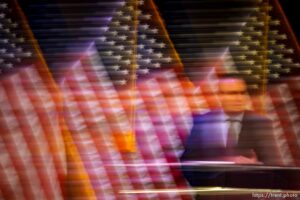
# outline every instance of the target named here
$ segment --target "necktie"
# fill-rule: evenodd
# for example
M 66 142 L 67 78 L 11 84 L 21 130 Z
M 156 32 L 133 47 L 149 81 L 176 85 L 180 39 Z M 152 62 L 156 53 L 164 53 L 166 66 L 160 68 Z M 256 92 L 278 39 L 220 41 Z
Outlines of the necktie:
M 235 120 L 228 120 L 229 125 L 227 137 L 226 147 L 233 147 L 235 146 L 237 142 L 238 134 L 236 128 L 238 122 L 239 124 L 239 121 Z

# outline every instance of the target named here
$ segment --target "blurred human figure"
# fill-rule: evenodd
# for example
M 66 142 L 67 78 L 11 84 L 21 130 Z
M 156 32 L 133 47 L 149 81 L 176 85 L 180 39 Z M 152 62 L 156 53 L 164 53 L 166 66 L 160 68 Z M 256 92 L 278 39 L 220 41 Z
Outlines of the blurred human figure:
M 248 103 L 249 98 L 246 91 L 246 86 L 243 80 L 235 78 L 226 78 L 220 80 L 218 85 L 219 93 L 219 97 L 222 105 L 222 109 L 216 109 L 202 115 L 195 115 L 193 128 L 186 142 L 185 151 L 182 156 L 183 161 L 191 160 L 230 161 L 237 163 L 243 163 L 247 164 L 252 163 L 262 163 L 271 165 L 275 164 L 279 164 L 278 157 L 278 149 L 276 148 L 271 121 L 264 117 L 247 109 L 249 102 Z
M 270 120 L 247 109 L 249 104 L 249 98 L 246 91 L 246 85 L 242 79 L 234 78 L 225 78 L 219 80 L 218 89 L 220 101 L 222 105 L 222 109 L 215 109 L 205 114 L 193 116 L 193 127 L 190 134 L 186 140 L 185 149 L 181 157 L 181 162 L 194 161 L 228 161 L 237 164 L 254 164 L 277 165 L 281 164 L 278 151 L 274 137 L 273 132 L 272 124 Z M 219 175 L 219 173 L 195 173 L 183 167 L 183 173 L 192 186 L 199 186 L 200 183 L 204 179 L 212 179 Z

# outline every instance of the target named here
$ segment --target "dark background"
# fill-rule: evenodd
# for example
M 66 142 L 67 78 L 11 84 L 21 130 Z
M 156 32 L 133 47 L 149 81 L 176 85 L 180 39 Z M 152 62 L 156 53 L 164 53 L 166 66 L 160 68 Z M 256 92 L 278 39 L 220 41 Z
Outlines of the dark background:
M 296 4 L 300 3 L 298 1 L 288 0 L 281 0 L 280 2 L 287 17 L 293 30 L 297 37 L 299 43 L 300 33 L 300 10 L 298 5 Z
M 298 38 L 300 38 L 300 8 L 298 5 L 298 1 L 294 0 L 279 0 L 280 3 L 284 11 L 286 16 L 288 19 L 293 30 L 297 37 Z M 181 15 L 183 16 L 170 16 L 168 15 L 168 11 L 176 9 L 177 10 L 182 10 L 183 8 L 187 8 L 184 0 L 154 0 L 159 9 L 161 14 L 162 14 L 164 20 L 165 20 L 167 25 L 168 25 L 170 20 L 177 17 L 186 17 L 185 20 L 189 20 L 187 16 Z M 171 2 L 178 2 L 176 7 L 175 5 Z

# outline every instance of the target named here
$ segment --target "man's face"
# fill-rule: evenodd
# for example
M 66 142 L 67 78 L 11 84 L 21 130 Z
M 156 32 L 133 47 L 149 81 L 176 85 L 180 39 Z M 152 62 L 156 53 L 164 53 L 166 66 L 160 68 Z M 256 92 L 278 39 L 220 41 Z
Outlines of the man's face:
M 225 112 L 240 112 L 245 110 L 246 109 L 247 101 L 246 87 L 245 83 L 241 80 L 237 79 L 226 79 L 220 81 L 219 86 L 220 97 L 223 108 Z

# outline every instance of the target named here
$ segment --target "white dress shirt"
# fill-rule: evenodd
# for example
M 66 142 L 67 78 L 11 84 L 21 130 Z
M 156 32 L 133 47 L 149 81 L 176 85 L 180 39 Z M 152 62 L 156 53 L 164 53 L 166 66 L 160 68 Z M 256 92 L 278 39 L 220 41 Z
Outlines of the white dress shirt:
M 244 113 L 241 113 L 233 115 L 229 115 L 225 113 L 224 116 L 223 126 L 222 129 L 224 130 L 223 133 L 223 143 L 225 147 L 226 145 L 228 141 L 227 141 L 229 130 L 230 124 L 232 123 L 235 135 L 235 142 L 233 143 L 237 143 L 239 138 L 239 135 L 241 131 L 242 125 L 241 123 L 243 118 Z

